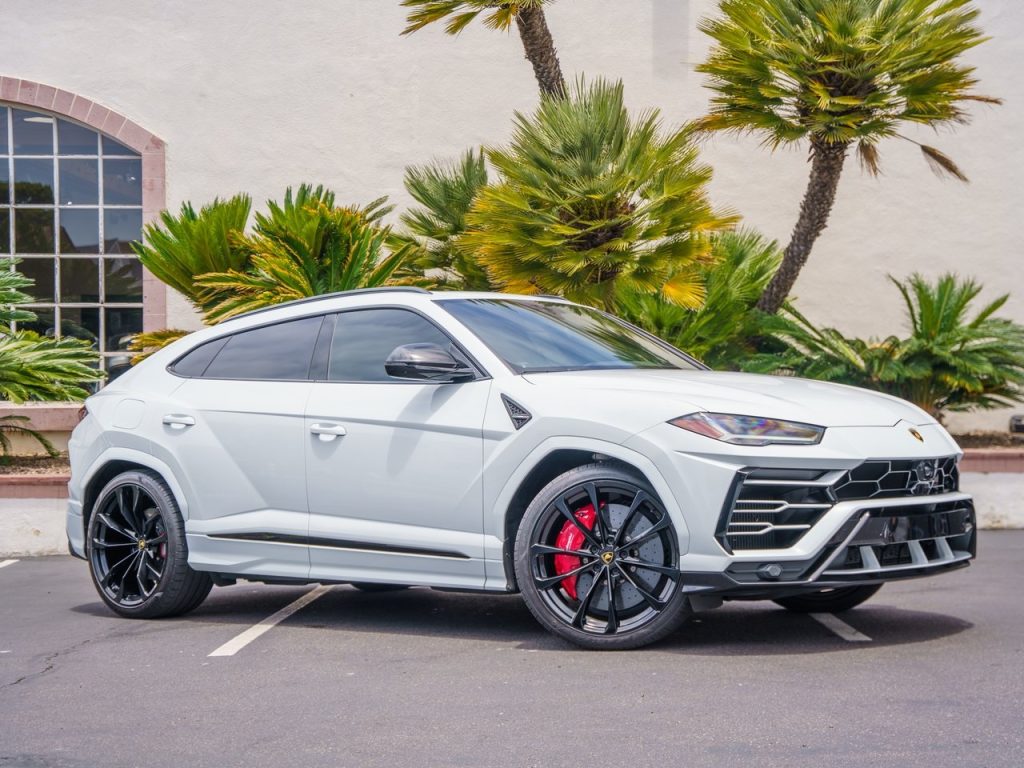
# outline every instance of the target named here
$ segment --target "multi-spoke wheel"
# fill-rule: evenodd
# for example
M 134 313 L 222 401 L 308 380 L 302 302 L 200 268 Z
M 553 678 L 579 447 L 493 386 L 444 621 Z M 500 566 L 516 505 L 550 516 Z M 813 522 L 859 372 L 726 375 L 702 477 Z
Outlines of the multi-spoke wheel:
M 653 490 L 641 477 L 610 464 L 592 464 L 569 471 L 557 478 L 539 493 L 525 513 L 516 541 L 516 577 L 527 605 L 538 621 L 555 634 L 584 647 L 600 649 L 630 649 L 656 642 L 677 628 L 688 615 L 687 601 L 681 589 L 678 539 L 671 520 Z
M 150 618 L 180 614 L 197 607 L 211 590 L 212 582 L 208 575 L 194 571 L 188 566 L 183 522 L 172 494 L 160 478 L 148 472 L 130 471 L 117 476 L 105 486 L 94 505 L 87 534 L 87 554 L 95 586 L 105 603 L 117 613 L 127 617 Z
M 791 611 L 801 613 L 831 613 L 849 610 L 871 598 L 881 588 L 881 584 L 834 588 L 776 599 L 775 603 Z

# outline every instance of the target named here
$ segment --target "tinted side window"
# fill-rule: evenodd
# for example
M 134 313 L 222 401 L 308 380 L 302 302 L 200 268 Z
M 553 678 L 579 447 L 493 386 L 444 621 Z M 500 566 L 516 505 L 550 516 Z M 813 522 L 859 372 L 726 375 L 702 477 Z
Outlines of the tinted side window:
M 396 347 L 413 343 L 435 343 L 448 350 L 452 340 L 427 320 L 413 312 L 397 309 L 371 309 L 339 313 L 332 342 L 327 378 L 334 381 L 367 382 L 397 381 L 387 375 L 384 366 L 386 359 Z
M 205 378 L 287 380 L 306 380 L 308 376 L 313 350 L 323 318 L 318 316 L 274 324 L 234 334 L 230 337 L 203 374 Z
M 179 359 L 171 366 L 171 370 L 178 375 L 188 377 L 202 377 L 211 362 L 226 342 L 227 338 L 220 338 L 198 346 Z

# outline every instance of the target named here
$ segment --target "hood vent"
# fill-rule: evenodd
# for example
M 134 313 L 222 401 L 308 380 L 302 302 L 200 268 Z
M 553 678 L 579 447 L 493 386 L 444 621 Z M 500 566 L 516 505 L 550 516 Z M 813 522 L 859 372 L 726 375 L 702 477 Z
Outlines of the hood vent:
M 532 414 L 506 395 L 502 394 L 501 399 L 516 430 L 520 429 L 528 423 L 532 418 Z

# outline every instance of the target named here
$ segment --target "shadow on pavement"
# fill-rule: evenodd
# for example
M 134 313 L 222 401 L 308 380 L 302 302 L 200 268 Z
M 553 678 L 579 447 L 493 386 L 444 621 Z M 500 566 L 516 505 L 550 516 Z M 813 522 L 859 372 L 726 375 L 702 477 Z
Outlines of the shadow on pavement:
M 534 620 L 518 595 L 486 595 L 443 592 L 422 588 L 386 593 L 365 593 L 348 586 L 338 586 L 285 621 L 288 627 L 315 630 L 438 637 L 510 644 L 526 650 L 566 650 L 575 648 L 544 631 Z M 695 615 L 680 631 L 655 647 L 663 652 L 708 656 L 738 656 L 851 651 L 926 642 L 958 634 L 974 626 L 969 622 L 950 615 L 908 610 L 885 605 L 867 605 L 840 615 L 841 619 L 872 639 L 870 643 L 848 643 L 808 616 L 791 613 L 766 602 L 752 603 L 727 603 L 723 608 Z M 242 583 L 233 587 L 215 589 L 201 607 L 186 616 L 158 622 L 162 624 L 255 624 L 307 592 L 310 587 L 270 587 Z M 72 608 L 79 613 L 111 616 L 99 601 Z

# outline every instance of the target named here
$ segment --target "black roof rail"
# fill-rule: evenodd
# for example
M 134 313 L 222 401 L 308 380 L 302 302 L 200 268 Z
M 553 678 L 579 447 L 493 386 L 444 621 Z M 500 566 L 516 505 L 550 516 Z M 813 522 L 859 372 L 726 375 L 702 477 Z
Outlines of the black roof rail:
M 255 315 L 285 307 L 300 305 L 344 296 L 365 294 L 397 292 L 403 293 L 431 294 L 429 290 L 415 286 L 384 286 L 380 287 L 363 288 L 340 291 L 308 297 L 280 303 L 236 315 L 223 322 Z

